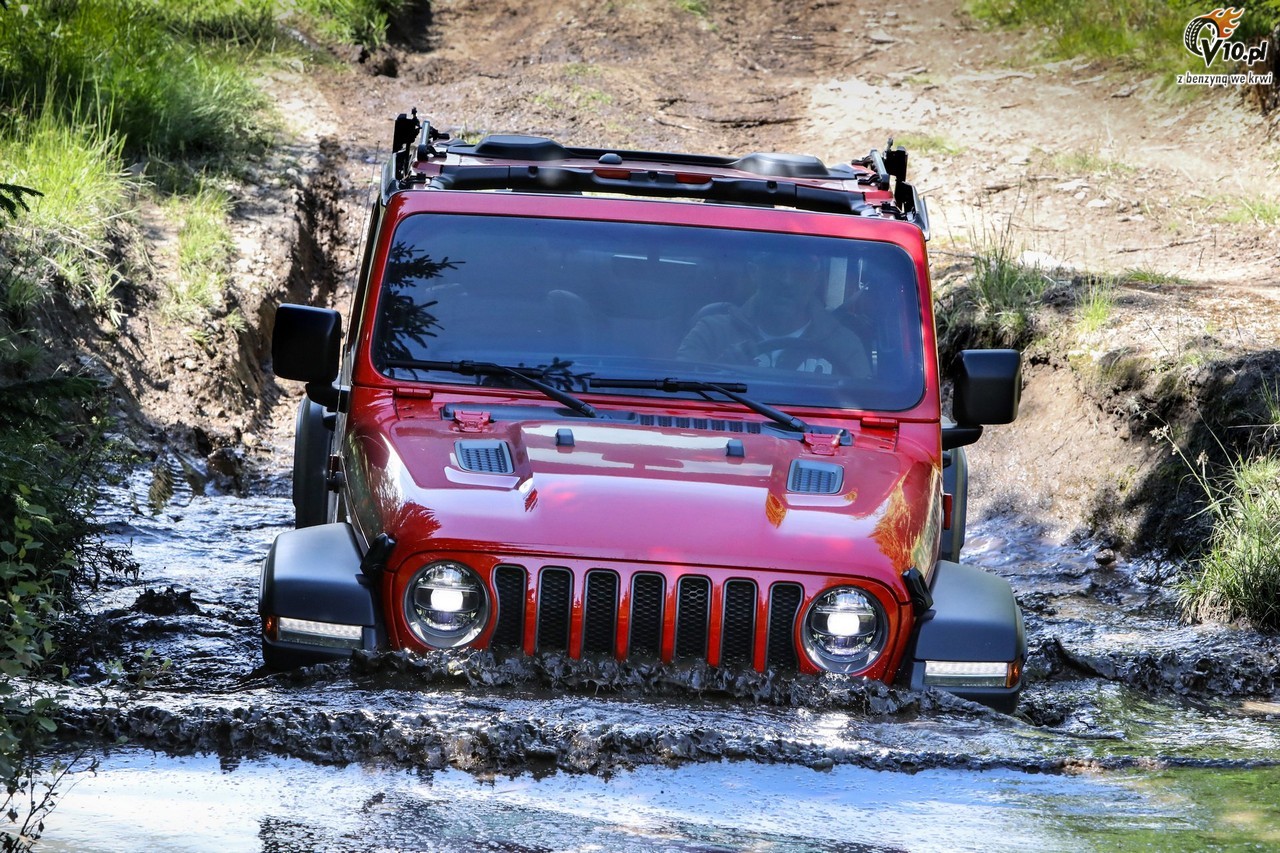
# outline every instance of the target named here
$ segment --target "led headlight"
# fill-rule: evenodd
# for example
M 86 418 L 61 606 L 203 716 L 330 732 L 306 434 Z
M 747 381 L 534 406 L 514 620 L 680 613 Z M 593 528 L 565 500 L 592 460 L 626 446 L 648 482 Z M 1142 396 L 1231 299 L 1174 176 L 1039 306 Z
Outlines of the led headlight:
M 831 672 L 850 673 L 864 669 L 875 660 L 883 649 L 886 635 L 885 620 L 878 604 L 869 594 L 852 587 L 838 587 L 825 592 L 815 599 L 805 617 L 802 627 L 802 639 L 806 652 L 819 667 Z
M 404 606 L 407 622 L 414 634 L 424 643 L 435 648 L 449 648 L 463 645 L 475 638 L 485 626 L 488 614 L 488 599 L 483 582 L 471 569 L 457 562 L 441 561 L 424 566 L 413 575 L 406 589 Z

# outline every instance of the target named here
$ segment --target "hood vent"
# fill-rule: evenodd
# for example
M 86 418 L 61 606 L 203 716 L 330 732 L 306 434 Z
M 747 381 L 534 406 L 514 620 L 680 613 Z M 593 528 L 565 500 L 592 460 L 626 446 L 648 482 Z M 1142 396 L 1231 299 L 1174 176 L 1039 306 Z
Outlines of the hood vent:
M 788 477 L 787 488 L 789 492 L 806 494 L 835 495 L 840 493 L 843 482 L 843 468 L 837 464 L 805 460 L 794 460 L 791 465 Z
M 718 419 L 680 417 L 639 414 L 636 422 L 643 426 L 654 426 L 662 428 L 670 428 L 694 430 L 731 432 L 735 433 L 758 434 L 762 433 L 762 424 L 750 421 L 737 421 Z
M 511 454 L 506 442 L 495 440 L 464 440 L 455 442 L 455 449 L 459 467 L 470 472 L 494 474 L 513 474 L 514 470 Z

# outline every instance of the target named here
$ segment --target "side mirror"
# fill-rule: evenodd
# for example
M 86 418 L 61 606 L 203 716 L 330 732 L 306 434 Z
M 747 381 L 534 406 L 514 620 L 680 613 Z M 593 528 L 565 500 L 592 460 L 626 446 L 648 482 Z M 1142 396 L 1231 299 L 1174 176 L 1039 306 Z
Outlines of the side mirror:
M 1021 389 L 1021 356 L 1017 350 L 1004 349 L 1000 350 L 966 350 L 959 353 L 953 378 L 953 418 L 957 424 L 943 429 L 943 448 L 948 449 L 973 443 L 982 435 L 982 425 L 1008 424 L 1015 420 L 1019 406 Z
M 281 378 L 306 382 L 308 397 L 330 409 L 335 407 L 337 392 L 332 386 L 339 373 L 341 346 L 341 318 L 337 311 L 293 304 L 282 304 L 277 311 L 272 338 L 272 356 L 274 373 Z

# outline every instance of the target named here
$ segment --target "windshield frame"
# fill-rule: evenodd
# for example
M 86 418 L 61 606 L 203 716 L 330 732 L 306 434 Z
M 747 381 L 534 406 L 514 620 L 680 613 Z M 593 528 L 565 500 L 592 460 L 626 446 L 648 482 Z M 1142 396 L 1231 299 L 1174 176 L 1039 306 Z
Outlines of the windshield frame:
M 847 383 L 843 394 L 786 393 L 791 383 L 765 381 L 767 377 L 692 369 L 689 363 L 672 359 L 666 363 L 621 369 L 619 365 L 596 366 L 595 375 L 660 379 L 670 376 L 713 383 L 747 383 L 755 400 L 789 408 L 893 412 L 912 417 L 936 418 L 937 406 L 928 391 L 937 387 L 937 365 L 934 350 L 932 306 L 928 298 L 928 274 L 920 231 L 907 223 L 868 220 L 852 216 L 645 199 L 605 199 L 547 195 L 538 200 L 525 194 L 436 192 L 429 194 L 400 193 L 390 203 L 379 242 L 379 255 L 367 293 L 366 317 L 377 318 L 363 336 L 356 380 L 383 386 L 422 384 L 454 389 L 454 394 L 508 395 L 519 388 L 475 377 L 380 369 L 375 358 L 385 316 L 383 306 L 393 245 L 404 240 L 407 227 L 428 234 L 450 221 L 444 217 L 478 216 L 509 229 L 512 218 L 527 222 L 541 219 L 571 227 L 640 229 L 650 227 L 699 241 L 727 236 L 729 241 L 782 241 L 847 247 L 850 252 L 872 246 L 895 257 L 902 280 L 899 286 L 909 316 L 902 323 L 917 362 L 910 371 L 912 392 L 888 401 L 875 398 L 870 383 L 854 398 Z M 635 390 L 609 391 L 574 382 L 571 373 L 562 388 L 597 402 L 613 403 L 618 398 L 669 406 L 676 401 L 707 402 L 700 394 Z M 514 367 L 538 368 L 543 361 L 526 358 L 523 349 L 509 352 L 471 352 L 464 355 L 431 355 L 430 360 L 494 361 Z M 449 205 L 422 204 L 439 201 L 448 199 Z

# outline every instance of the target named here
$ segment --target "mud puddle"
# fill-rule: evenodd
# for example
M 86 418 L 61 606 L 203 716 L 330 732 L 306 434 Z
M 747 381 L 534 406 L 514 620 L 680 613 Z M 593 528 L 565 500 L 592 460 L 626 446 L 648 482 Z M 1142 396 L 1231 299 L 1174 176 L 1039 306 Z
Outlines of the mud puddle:
M 259 566 L 272 538 L 291 523 L 291 503 L 278 482 L 264 496 L 249 498 L 181 493 L 153 515 L 123 494 L 109 522 L 141 564 L 140 581 L 104 588 L 91 607 L 111 640 L 100 661 L 85 667 L 67 708 L 64 728 L 99 738 L 102 767 L 67 793 L 47 835 L 66 849 L 474 849 L 652 849 L 656 837 L 667 849 L 858 850 L 986 848 L 997 829 L 1010 848 L 1078 848 L 1072 838 L 1098 837 L 1103 847 L 1151 833 L 1224 833 L 1233 840 L 1258 841 L 1280 820 L 1273 803 L 1250 792 L 1276 789 L 1280 747 L 1280 705 L 1274 704 L 1275 646 L 1264 637 L 1176 623 L 1159 565 L 1099 563 L 1094 549 L 1056 547 L 1024 524 L 988 520 L 971 531 L 967 558 L 1010 578 L 1027 608 L 1032 680 L 1018 716 L 1000 715 L 942 694 L 923 694 L 833 677 L 776 682 L 758 674 L 728 676 L 715 670 L 576 662 L 553 656 L 497 660 L 485 652 L 417 657 L 387 653 L 284 675 L 259 668 L 256 605 Z M 183 790 L 203 813 L 174 827 L 166 804 Z M 129 686 L 111 685 L 102 676 L 114 656 L 142 675 Z M 1236 826 L 1227 813 L 1261 815 L 1261 823 Z M 154 753 L 107 751 L 117 739 Z M 1186 807 L 1216 797 L 1241 808 Z M 877 815 L 875 821 L 850 821 L 850 813 Z

